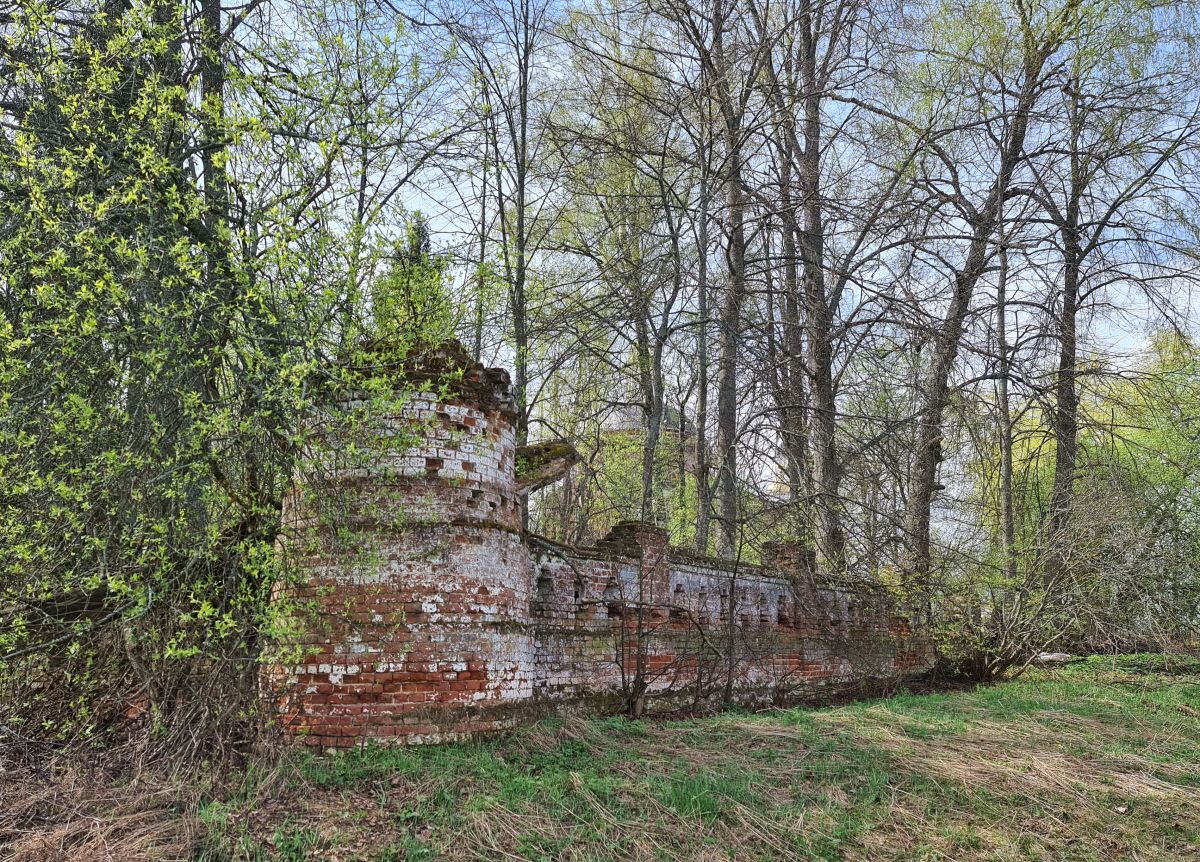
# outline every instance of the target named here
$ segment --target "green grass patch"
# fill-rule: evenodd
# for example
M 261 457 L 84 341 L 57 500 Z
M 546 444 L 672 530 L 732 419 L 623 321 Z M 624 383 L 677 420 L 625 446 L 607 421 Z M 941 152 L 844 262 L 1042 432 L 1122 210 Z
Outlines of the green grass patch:
M 299 860 L 516 860 L 572 862 L 611 860 L 1030 860 L 1070 861 L 1200 860 L 1200 661 L 1188 657 L 1142 655 L 1095 658 L 1054 670 L 1034 670 L 1015 681 L 953 694 L 905 695 L 829 709 L 734 713 L 687 721 L 551 720 L 491 742 L 428 748 L 369 747 L 335 755 L 294 754 L 280 774 L 249 776 L 227 795 L 201 810 L 207 862 L 295 862 Z

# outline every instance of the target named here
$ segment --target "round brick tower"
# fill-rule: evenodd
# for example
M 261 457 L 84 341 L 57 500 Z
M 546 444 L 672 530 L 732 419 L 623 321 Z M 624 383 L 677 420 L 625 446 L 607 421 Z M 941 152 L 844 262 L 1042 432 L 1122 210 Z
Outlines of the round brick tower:
M 508 373 L 472 364 L 459 344 L 445 344 L 404 367 L 402 390 L 420 389 L 400 397 L 395 408 L 327 433 L 319 430 L 321 477 L 294 491 L 284 505 L 285 547 L 299 574 L 279 595 L 294 606 L 291 654 L 266 675 L 276 699 L 286 737 L 320 747 L 346 747 L 363 741 L 436 742 L 512 726 L 532 693 L 533 646 L 530 633 L 531 569 L 529 553 L 521 538 L 522 504 L 515 481 L 515 409 Z M 346 417 L 364 409 L 366 395 L 352 392 L 339 398 L 325 416 Z M 452 366 L 468 370 L 447 380 L 444 371 Z

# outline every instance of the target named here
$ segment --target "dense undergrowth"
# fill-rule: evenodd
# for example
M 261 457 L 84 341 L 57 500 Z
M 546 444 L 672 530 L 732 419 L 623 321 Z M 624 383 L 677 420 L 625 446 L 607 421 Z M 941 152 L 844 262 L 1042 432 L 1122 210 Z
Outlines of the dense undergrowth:
M 369 748 L 332 756 L 298 752 L 193 793 L 191 802 L 158 786 L 107 787 L 108 816 L 93 808 L 72 831 L 59 823 L 8 831 L 12 859 L 188 858 L 205 862 L 298 862 L 302 860 L 740 860 L 1168 860 L 1200 859 L 1200 659 L 1145 655 L 1094 658 L 1066 668 L 1034 671 L 1017 681 L 955 693 L 898 696 L 821 710 L 788 710 L 661 722 L 610 719 L 546 721 L 497 741 L 430 748 Z

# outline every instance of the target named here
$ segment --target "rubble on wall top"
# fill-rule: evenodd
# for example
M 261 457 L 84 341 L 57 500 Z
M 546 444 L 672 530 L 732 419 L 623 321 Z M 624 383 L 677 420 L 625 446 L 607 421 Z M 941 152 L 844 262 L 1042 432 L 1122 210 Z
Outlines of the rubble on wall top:
M 509 374 L 504 368 L 487 368 L 477 361 L 460 341 L 452 339 L 435 344 L 405 344 L 401 341 L 387 338 L 378 338 L 359 343 L 352 359 L 343 359 L 339 363 L 351 372 L 352 377 L 389 378 L 445 389 L 448 399 L 470 404 L 486 411 L 496 410 L 512 420 L 516 415 L 516 406 Z
M 554 440 L 536 443 L 518 447 L 516 454 L 516 489 L 519 494 L 527 494 L 552 483 L 560 478 L 572 467 L 580 461 L 580 455 L 573 445 L 563 440 Z

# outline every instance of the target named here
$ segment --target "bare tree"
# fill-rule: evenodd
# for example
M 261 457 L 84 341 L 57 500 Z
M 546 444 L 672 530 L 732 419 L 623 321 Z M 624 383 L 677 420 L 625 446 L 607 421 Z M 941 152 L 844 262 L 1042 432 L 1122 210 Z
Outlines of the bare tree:
M 1035 120 L 1035 110 L 1051 85 L 1050 60 L 1069 37 L 1075 22 L 1078 0 L 1069 0 L 1044 12 L 1020 1 L 1016 6 L 1012 40 L 1018 45 L 1014 73 L 1008 77 L 1003 70 L 978 68 L 979 75 L 994 75 L 1000 80 L 1000 113 L 980 120 L 979 128 L 994 145 L 995 172 L 978 196 L 964 183 L 965 177 L 952 153 L 935 144 L 929 148 L 932 160 L 943 172 L 922 174 L 920 181 L 933 201 L 949 206 L 966 227 L 961 263 L 951 266 L 952 287 L 946 313 L 932 333 L 929 369 L 921 385 L 920 405 L 917 414 L 918 431 L 909 491 L 905 529 L 910 546 L 907 568 L 918 580 L 928 574 L 932 559 L 930 527 L 933 499 L 938 487 L 938 467 L 943 459 L 943 420 L 952 389 L 950 383 L 976 286 L 989 267 L 994 247 L 994 237 L 1004 200 L 1010 195 L 1014 178 L 1026 159 L 1026 137 Z

